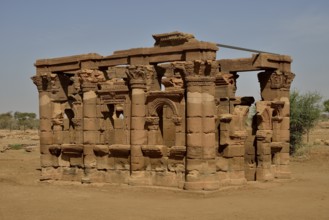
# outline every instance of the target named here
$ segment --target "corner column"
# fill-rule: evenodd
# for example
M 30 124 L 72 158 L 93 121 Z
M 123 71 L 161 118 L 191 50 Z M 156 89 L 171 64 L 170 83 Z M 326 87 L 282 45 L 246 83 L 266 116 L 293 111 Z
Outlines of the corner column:
M 39 127 L 40 133 L 40 153 L 41 153 L 40 157 L 42 171 L 41 174 L 41 180 L 49 179 L 53 178 L 52 177 L 51 173 L 48 173 L 47 169 L 53 167 L 57 167 L 59 166 L 57 157 L 60 153 L 60 149 L 52 154 L 50 149 L 53 143 L 52 120 L 52 101 L 50 96 L 51 82 L 50 73 L 42 73 L 32 77 L 33 82 L 37 87 L 39 94 L 39 113 L 40 123 Z

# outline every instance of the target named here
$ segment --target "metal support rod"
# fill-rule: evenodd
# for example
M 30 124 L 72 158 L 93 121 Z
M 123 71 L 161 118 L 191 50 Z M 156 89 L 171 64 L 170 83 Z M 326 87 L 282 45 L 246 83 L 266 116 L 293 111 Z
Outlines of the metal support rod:
M 245 51 L 259 53 L 265 53 L 277 55 L 280 55 L 276 53 L 262 51 L 251 49 L 239 47 L 229 45 L 221 44 L 215 44 L 220 47 L 232 49 L 236 50 L 240 50 Z

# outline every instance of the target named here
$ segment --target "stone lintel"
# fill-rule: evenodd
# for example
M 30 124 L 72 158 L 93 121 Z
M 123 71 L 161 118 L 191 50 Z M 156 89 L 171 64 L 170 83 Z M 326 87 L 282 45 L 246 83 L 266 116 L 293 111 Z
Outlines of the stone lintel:
M 284 72 L 290 72 L 290 65 L 292 61 L 291 57 L 286 55 L 277 55 L 271 54 L 262 53 L 258 54 L 253 54 L 252 57 L 248 58 L 230 59 L 224 59 L 218 60 L 222 72 L 234 72 L 255 71 L 265 69 L 278 69 Z
M 35 64 L 33 64 L 37 67 L 55 66 L 58 65 L 70 65 L 78 63 L 82 61 L 94 60 L 98 60 L 102 58 L 102 56 L 96 53 L 88 53 L 90 54 L 86 54 L 78 55 L 68 56 L 56 58 L 45 59 L 41 59 L 37 60 Z

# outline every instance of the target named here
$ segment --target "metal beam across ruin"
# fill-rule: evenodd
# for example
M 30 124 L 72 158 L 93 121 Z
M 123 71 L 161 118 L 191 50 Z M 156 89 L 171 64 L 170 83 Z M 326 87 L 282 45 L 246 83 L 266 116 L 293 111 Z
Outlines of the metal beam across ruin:
M 216 45 L 220 47 L 231 49 L 245 51 L 249 52 L 262 53 L 266 53 L 271 54 L 278 55 L 280 54 L 269 52 L 263 51 L 251 49 L 240 47 L 230 45 L 222 44 L 217 43 Z

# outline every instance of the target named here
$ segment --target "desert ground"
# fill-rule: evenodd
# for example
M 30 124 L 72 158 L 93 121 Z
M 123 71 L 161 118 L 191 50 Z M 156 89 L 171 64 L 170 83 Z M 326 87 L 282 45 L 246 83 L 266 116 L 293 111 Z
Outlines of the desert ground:
M 40 172 L 38 140 L 37 131 L 0 131 L 0 161 L 0 220 L 5 220 L 72 219 L 94 219 L 209 219 L 329 219 L 329 145 L 329 131 L 328 126 L 324 124 L 318 126 L 310 135 L 310 143 L 316 143 L 305 149 L 297 156 L 291 159 L 292 180 L 265 182 L 252 182 L 240 187 L 230 187 L 214 193 L 192 193 L 179 190 L 171 190 L 160 188 L 151 188 L 94 184 L 86 185 L 75 183 L 42 182 L 38 180 Z M 6 149 L 9 144 L 12 149 Z

